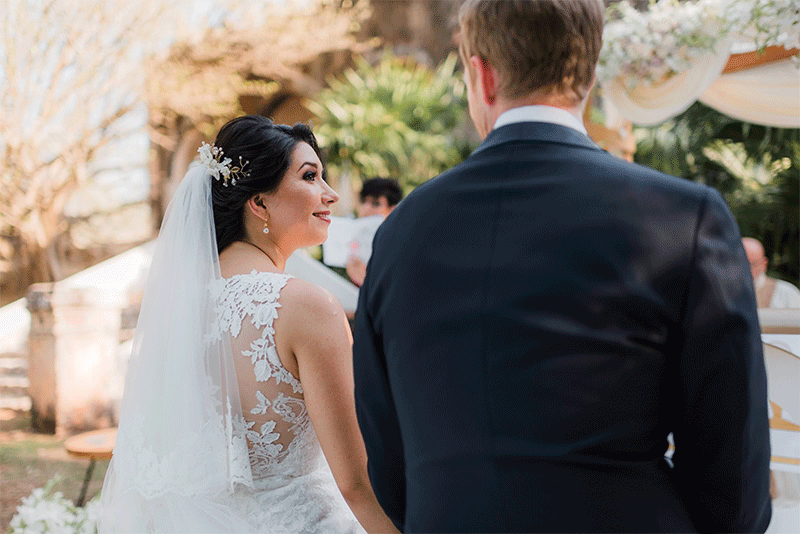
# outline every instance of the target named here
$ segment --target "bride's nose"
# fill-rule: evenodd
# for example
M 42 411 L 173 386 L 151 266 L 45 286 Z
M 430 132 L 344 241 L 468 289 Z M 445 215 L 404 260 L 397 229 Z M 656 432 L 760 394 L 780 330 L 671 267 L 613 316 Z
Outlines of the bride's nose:
M 338 201 L 340 197 L 337 192 L 328 185 L 327 182 L 323 182 L 324 186 L 322 198 L 325 204 L 332 204 Z

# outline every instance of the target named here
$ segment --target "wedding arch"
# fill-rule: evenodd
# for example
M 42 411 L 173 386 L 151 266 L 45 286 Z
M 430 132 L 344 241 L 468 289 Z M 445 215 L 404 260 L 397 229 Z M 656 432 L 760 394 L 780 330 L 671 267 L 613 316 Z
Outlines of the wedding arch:
M 784 128 L 800 128 L 800 6 L 793 0 L 697 0 L 682 2 L 663 0 L 653 3 L 646 12 L 638 11 L 625 1 L 609 6 L 609 21 L 606 25 L 598 75 L 605 104 L 624 118 L 638 125 L 654 125 L 677 115 L 698 101 L 729 116 L 746 122 Z

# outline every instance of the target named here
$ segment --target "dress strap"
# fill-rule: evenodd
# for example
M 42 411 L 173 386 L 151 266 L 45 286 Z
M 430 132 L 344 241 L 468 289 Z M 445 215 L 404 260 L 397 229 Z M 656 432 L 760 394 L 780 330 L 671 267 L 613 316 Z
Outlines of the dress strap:
M 273 323 L 281 306 L 279 302 L 280 292 L 293 276 L 284 273 L 260 272 L 254 270 L 247 274 L 242 274 L 226 279 L 219 300 L 218 316 L 221 330 L 229 332 L 232 337 L 238 337 L 241 331 L 242 324 L 246 320 L 261 331 L 261 336 L 251 342 L 248 350 L 241 351 L 242 356 L 249 357 L 253 365 L 256 381 L 265 382 L 271 378 L 290 385 L 295 393 L 302 393 L 302 387 L 299 381 L 283 366 L 276 349 Z

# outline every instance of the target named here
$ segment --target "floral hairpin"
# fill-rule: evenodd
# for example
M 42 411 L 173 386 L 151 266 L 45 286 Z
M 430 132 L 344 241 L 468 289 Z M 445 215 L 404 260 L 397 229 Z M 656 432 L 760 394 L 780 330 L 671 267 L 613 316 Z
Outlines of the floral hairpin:
M 209 174 L 218 181 L 222 178 L 225 188 L 230 183 L 235 186 L 238 179 L 249 177 L 250 172 L 244 170 L 245 166 L 250 162 L 242 161 L 241 155 L 239 158 L 239 166 L 231 166 L 232 160 L 227 157 L 223 158 L 223 153 L 221 148 L 204 142 L 198 150 L 201 162 L 207 169 Z

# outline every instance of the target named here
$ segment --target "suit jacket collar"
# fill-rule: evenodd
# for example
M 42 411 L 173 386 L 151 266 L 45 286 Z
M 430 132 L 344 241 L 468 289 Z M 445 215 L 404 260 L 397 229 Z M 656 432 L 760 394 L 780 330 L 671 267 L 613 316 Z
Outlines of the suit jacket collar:
M 536 141 L 577 146 L 598 150 L 602 150 L 587 136 L 569 127 L 545 122 L 517 122 L 492 130 L 489 134 L 473 153 L 474 155 L 486 149 L 502 144 L 517 141 Z

